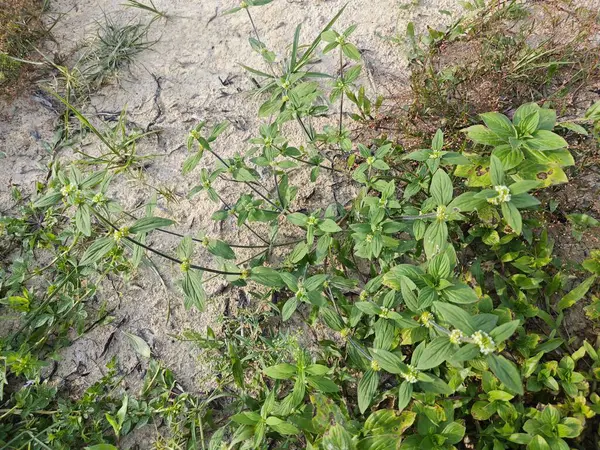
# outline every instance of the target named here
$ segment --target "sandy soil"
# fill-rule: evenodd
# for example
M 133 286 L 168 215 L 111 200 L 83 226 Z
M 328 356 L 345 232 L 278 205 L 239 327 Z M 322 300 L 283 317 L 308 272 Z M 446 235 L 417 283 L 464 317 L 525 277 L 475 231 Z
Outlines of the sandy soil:
M 250 237 L 229 224 L 219 231 L 209 217 L 219 206 L 200 195 L 188 201 L 185 196 L 190 187 L 197 184 L 197 171 L 186 177 L 181 176 L 181 165 L 186 156 L 185 141 L 188 131 L 202 119 L 214 123 L 226 119 L 233 125 L 219 142 L 217 150 L 227 156 L 246 150 L 246 141 L 255 135 L 260 122 L 256 118 L 257 102 L 248 95 L 254 85 L 238 63 L 261 67 L 259 57 L 250 51 L 247 40 L 253 30 L 245 14 L 221 16 L 221 11 L 233 6 L 233 2 L 217 0 L 194 2 L 179 0 L 155 0 L 156 7 L 168 13 L 170 19 L 154 22 L 149 38 L 159 40 L 152 49 L 141 54 L 134 65 L 120 75 L 119 80 L 93 93 L 88 104 L 82 106 L 89 115 L 118 113 L 127 105 L 129 120 L 140 127 L 163 130 L 157 137 L 148 138 L 140 147 L 140 153 L 159 155 L 145 171 L 143 179 L 121 179 L 112 194 L 127 208 L 139 206 L 149 199 L 148 185 L 172 189 L 180 197 L 178 202 L 158 205 L 162 213 L 177 220 L 180 233 L 193 233 L 201 229 L 229 241 L 250 243 Z M 202 332 L 209 325 L 216 329 L 227 298 L 236 300 L 239 296 L 219 280 L 206 285 L 210 300 L 204 313 L 183 309 L 181 295 L 174 283 L 178 269 L 156 260 L 158 272 L 143 268 L 128 285 L 116 280 L 107 280 L 94 308 L 106 300 L 115 319 L 112 325 L 100 327 L 83 336 L 64 352 L 53 379 L 75 395 L 102 375 L 106 361 L 118 354 L 120 370 L 133 374 L 127 379 L 132 387 L 143 377 L 144 367 L 117 328 L 142 336 L 151 345 L 156 356 L 172 369 L 186 390 L 197 393 L 210 386 L 210 365 L 201 362 L 201 353 L 187 344 L 171 337 L 187 327 Z M 457 13 L 460 7 L 455 0 L 421 0 L 416 6 L 407 0 L 351 0 L 337 27 L 342 30 L 351 23 L 359 24 L 353 38 L 362 53 L 366 69 L 363 82 L 371 92 L 384 93 L 405 80 L 407 64 L 402 47 L 377 36 L 403 35 L 408 21 L 414 21 L 419 29 L 438 27 L 452 20 L 449 12 Z M 10 189 L 15 186 L 30 194 L 36 181 L 45 177 L 49 155 L 40 144 L 51 139 L 58 114 L 33 88 L 8 104 L 0 104 L 0 150 L 7 155 L 0 162 L 0 212 L 11 209 Z M 309 42 L 345 3 L 341 0 L 275 0 L 273 4 L 254 10 L 255 20 L 264 40 L 275 52 L 284 53 L 291 43 L 295 26 L 302 22 L 302 41 Z M 145 21 L 151 18 L 139 11 L 122 7 L 119 1 L 58 0 L 52 2 L 52 14 L 64 14 L 53 33 L 55 41 L 45 43 L 46 54 L 65 56 L 72 63 L 80 44 L 93 37 L 104 13 L 123 23 L 140 18 Z M 302 186 L 298 202 L 330 204 L 334 198 L 343 202 L 351 197 L 352 191 L 340 191 L 335 179 L 324 177 L 316 186 Z M 174 242 L 155 235 L 151 243 L 159 248 L 173 248 Z M 240 186 L 222 186 L 227 199 L 240 190 Z M 74 159 L 71 150 L 62 150 L 57 157 L 69 160 Z M 326 57 L 320 70 L 327 70 L 331 64 Z M 297 130 L 290 130 L 291 136 L 299 136 Z M 203 164 L 212 165 L 208 158 Z

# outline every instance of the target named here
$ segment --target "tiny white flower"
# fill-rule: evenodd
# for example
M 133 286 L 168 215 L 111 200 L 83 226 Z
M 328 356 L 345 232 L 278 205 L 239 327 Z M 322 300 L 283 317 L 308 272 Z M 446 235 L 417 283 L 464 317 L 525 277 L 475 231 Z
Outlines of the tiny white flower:
M 487 199 L 488 203 L 496 205 L 511 201 L 511 197 L 510 190 L 507 186 L 501 185 L 498 186 L 494 186 L 494 190 L 498 193 L 495 197 L 489 198 Z
M 486 333 L 482 331 L 476 331 L 471 337 L 474 343 L 479 346 L 481 353 L 485 355 L 492 353 L 495 349 L 495 343 L 491 337 Z
M 445 221 L 447 218 L 446 210 L 446 206 L 442 205 L 440 205 L 437 207 L 436 214 L 436 219 L 441 222 Z
M 455 329 L 450 333 L 449 340 L 454 344 L 461 344 L 463 337 L 464 339 L 464 335 L 462 331 L 457 329 Z
M 421 314 L 419 320 L 425 328 L 430 328 L 433 326 L 431 322 L 433 318 L 433 315 L 429 312 L 426 311 Z
M 418 375 L 419 371 L 413 366 L 412 365 L 408 365 L 408 372 L 406 373 L 402 373 L 403 378 L 408 382 L 412 384 L 416 383 L 418 380 Z

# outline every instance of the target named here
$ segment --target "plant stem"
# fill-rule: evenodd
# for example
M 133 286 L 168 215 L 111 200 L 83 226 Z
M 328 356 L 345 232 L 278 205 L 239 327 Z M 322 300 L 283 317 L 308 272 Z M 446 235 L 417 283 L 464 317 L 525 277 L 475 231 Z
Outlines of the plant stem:
M 243 222 L 243 224 L 247 229 L 264 243 L 266 244 L 270 242 L 264 238 L 257 232 L 245 222 Z M 227 210 L 231 211 L 232 210 L 230 205 L 215 191 L 214 192 L 218 199 L 224 204 L 227 209 Z M 238 216 L 234 211 L 233 213 L 234 217 L 238 218 Z
M 339 125 L 339 131 L 340 139 L 342 134 L 343 128 L 343 119 L 344 97 L 344 90 L 342 87 L 342 90 L 340 98 L 340 102 Z M 339 47 L 339 48 L 340 74 L 340 78 L 343 79 L 343 57 L 342 46 Z
M 304 240 L 299 240 L 283 243 L 266 245 L 241 245 L 237 244 L 227 243 L 230 247 L 236 248 L 257 249 L 262 248 L 281 247 L 296 244 L 303 241 Z M 181 238 L 186 237 L 185 235 L 164 229 L 159 228 L 154 231 L 157 231 L 176 236 Z M 196 242 L 203 242 L 203 240 L 195 238 L 190 238 Z
M 310 162 L 290 155 L 285 155 L 297 161 L 311 166 L 318 167 L 331 171 L 336 172 L 343 173 L 343 171 L 335 168 L 334 167 L 330 167 L 320 164 Z
M 155 254 L 175 263 L 181 264 L 184 262 L 177 258 L 173 257 L 153 248 L 138 241 L 128 236 L 125 236 L 124 239 Z M 241 272 L 231 272 L 214 269 L 196 265 L 190 264 L 190 268 L 203 271 L 220 275 L 241 275 Z M 95 209 L 91 208 L 94 215 L 111 228 L 118 232 L 119 228 L 107 219 L 98 213 Z
M 281 211 L 281 208 L 280 208 L 274 203 L 256 189 L 252 184 L 252 183 L 245 181 L 242 182 L 247 185 L 249 187 L 266 201 L 278 210 Z M 212 149 L 208 148 L 209 152 L 219 160 L 225 167 L 230 168 L 231 166 L 222 158 L 215 152 Z M 224 178 L 222 178 L 226 180 L 228 179 Z
M 265 45 L 261 39 L 257 28 L 255 24 L 252 16 L 249 10 L 249 8 L 245 8 L 247 14 L 251 23 L 253 29 L 257 39 L 259 43 L 263 46 Z M 266 61 L 270 71 L 274 78 L 278 78 L 274 70 L 273 69 L 272 64 L 265 60 Z
M 244 264 L 253 259 L 260 256 L 269 250 L 267 249 L 265 249 L 260 252 L 236 264 L 240 265 Z M 205 283 L 219 276 L 220 275 L 214 275 L 210 277 L 209 277 L 204 280 Z
M 249 10 L 249 8 L 245 8 L 246 12 L 248 16 L 252 26 L 255 34 L 258 41 L 262 44 L 262 41 L 260 37 L 256 26 L 254 22 L 251 14 Z

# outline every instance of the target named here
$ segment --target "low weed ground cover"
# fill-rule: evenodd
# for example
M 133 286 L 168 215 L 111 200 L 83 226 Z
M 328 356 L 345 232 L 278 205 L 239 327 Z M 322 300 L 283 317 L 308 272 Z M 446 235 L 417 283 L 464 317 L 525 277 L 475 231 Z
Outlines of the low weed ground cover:
M 437 115 L 461 113 L 425 138 L 417 151 L 410 151 L 384 135 L 360 142 L 348 129 L 350 119 L 364 124 L 375 121 L 380 100 L 371 99 L 360 85 L 361 53 L 352 41 L 356 28 L 337 29 L 338 12 L 319 34 L 306 41 L 300 25 L 292 32 L 288 53 L 277 56 L 261 35 L 254 15 L 271 0 L 247 0 L 226 13 L 246 14 L 254 29 L 249 48 L 263 57 L 263 67 L 245 67 L 258 81 L 258 115 L 264 122 L 247 146 L 232 156 L 223 156 L 218 145 L 229 124 L 201 122 L 190 131 L 181 175 L 198 181 L 188 196 L 205 195 L 218 206 L 212 220 L 236 225 L 255 240 L 251 246 L 226 241 L 202 229 L 184 236 L 156 205 L 169 199 L 157 192 L 140 210 L 128 211 L 110 196 L 110 185 L 137 165 L 134 142 L 144 136 L 134 131 L 130 138 L 124 118 L 113 133 L 94 126 L 68 98 L 56 93 L 68 112 L 104 147 L 103 157 L 87 157 L 85 165 L 52 161 L 48 181 L 39 183 L 34 198 L 21 200 L 15 191 L 19 211 L 0 219 L 3 261 L 0 283 L 2 312 L 12 331 L 0 340 L 0 443 L 7 448 L 108 450 L 121 447 L 122 438 L 151 423 L 156 426 L 155 448 L 262 449 L 504 449 L 597 448 L 599 437 L 600 342 L 595 335 L 572 336 L 563 324 L 569 309 L 586 301 L 590 328 L 598 318 L 597 280 L 600 275 L 600 250 L 592 250 L 584 261 L 567 264 L 555 255 L 538 197 L 550 188 L 569 182 L 570 167 L 576 164 L 568 143 L 576 137 L 595 149 L 599 143 L 600 101 L 587 106 L 580 116 L 565 119 L 552 98 L 508 104 L 499 111 L 472 111 L 457 99 Z M 128 278 L 146 259 L 179 266 L 178 283 L 185 308 L 202 310 L 209 301 L 202 285 L 219 276 L 246 296 L 237 316 L 225 318 L 221 332 L 180 330 L 177 336 L 204 350 L 214 372 L 215 388 L 198 396 L 179 387 L 175 374 L 155 360 L 148 342 L 138 335 L 121 332 L 148 367 L 140 393 L 122 392 L 115 365 L 79 399 L 70 399 L 48 383 L 48 365 L 72 339 L 111 320 L 107 311 L 91 300 L 102 295 L 101 282 L 108 275 Z M 356 190 L 352 201 L 297 208 L 298 186 L 335 175 Z M 468 35 L 469 26 L 440 34 L 423 49 L 433 52 L 446 39 Z M 148 238 L 167 234 L 178 238 L 179 244 L 168 250 L 154 248 Z M 232 202 L 224 200 L 217 179 L 244 187 Z M 333 58 L 338 69 L 329 75 L 318 71 L 320 58 Z M 293 127 L 303 132 L 303 142 L 292 146 L 288 132 Z M 511 1 L 493 14 L 522 14 Z M 324 115 L 336 118 L 320 130 L 316 124 Z M 476 23 L 491 12 L 485 9 L 472 20 Z M 447 103 L 447 93 L 430 97 Z
M 24 67 L 19 58 L 25 58 L 32 50 L 34 45 L 51 30 L 51 26 L 45 26 L 40 18 L 47 7 L 47 2 L 28 0 L 3 0 L 0 4 L 0 95 L 14 94 L 14 87 Z

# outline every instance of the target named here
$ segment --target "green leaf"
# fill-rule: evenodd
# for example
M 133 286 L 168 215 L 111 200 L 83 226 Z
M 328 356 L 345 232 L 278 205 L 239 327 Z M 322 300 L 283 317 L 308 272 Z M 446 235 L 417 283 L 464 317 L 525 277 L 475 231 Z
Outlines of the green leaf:
M 488 392 L 488 397 L 490 401 L 509 401 L 513 399 L 515 395 L 513 395 L 501 390 L 493 390 Z
M 587 119 L 595 121 L 600 120 L 600 101 L 598 101 L 592 105 L 586 112 L 584 116 L 585 119 Z
M 529 194 L 523 193 L 525 194 L 520 194 L 512 195 L 510 202 L 512 204 L 518 209 L 524 209 L 529 208 L 540 205 L 540 201 L 536 199 L 536 198 Z
M 358 404 L 361 414 L 365 412 L 369 406 L 372 400 L 374 395 L 377 391 L 379 382 L 379 374 L 375 371 L 370 369 L 365 372 L 358 385 Z
M 221 443 L 224 441 L 226 428 L 227 427 L 223 426 L 216 431 L 212 435 L 209 443 L 208 450 L 221 450 Z
M 317 274 L 303 281 L 303 285 L 307 291 L 313 291 L 321 289 L 324 282 L 327 280 L 328 276 L 327 274 Z
M 339 391 L 339 387 L 330 379 L 322 376 L 307 376 L 307 381 L 312 387 L 321 392 L 326 393 L 334 393 Z
M 292 68 L 292 72 L 298 72 L 299 69 L 311 61 L 314 55 L 314 52 L 321 41 L 321 37 L 323 33 L 331 29 L 337 20 L 342 14 L 348 5 L 346 4 L 337 13 L 317 36 L 311 44 L 309 48 L 305 51 L 295 67 Z
M 437 301 L 434 304 L 435 312 L 448 324 L 464 332 L 465 334 L 470 335 L 477 331 L 473 325 L 471 315 L 461 308 L 457 306 Z
M 555 110 L 544 108 L 540 108 L 539 112 L 540 120 L 538 126 L 538 130 L 546 130 L 550 131 L 554 128 L 557 118 Z
M 123 333 L 132 346 L 135 351 L 141 356 L 145 358 L 151 358 L 151 350 L 148 344 L 141 338 L 133 334 L 123 331 Z
M 283 304 L 281 315 L 282 313 L 282 320 L 285 321 L 289 320 L 289 319 L 293 314 L 296 310 L 299 303 L 299 300 L 295 297 L 291 297 L 293 298 L 288 299 L 284 305 Z
M 445 171 L 441 169 L 438 169 L 432 178 L 430 189 L 430 193 L 432 197 L 435 201 L 437 205 L 447 205 L 452 200 L 453 192 L 453 188 L 451 179 Z
M 158 217 L 145 217 L 138 220 L 130 227 L 129 231 L 134 234 L 142 233 L 146 233 L 155 229 L 169 226 L 175 223 L 175 222 L 169 219 Z
M 353 305 L 364 313 L 371 316 L 376 315 L 377 315 L 382 311 L 380 307 L 377 305 L 373 303 L 369 302 L 357 302 Z
M 261 416 L 257 413 L 253 411 L 246 411 L 233 415 L 230 419 L 234 422 L 243 425 L 254 425 L 261 421 Z
M 509 441 L 512 442 L 519 444 L 524 445 L 528 444 L 531 440 L 532 438 L 531 436 L 525 433 L 513 433 L 515 434 L 511 434 L 508 438 Z
M 424 350 L 416 364 L 418 370 L 426 370 L 434 368 L 451 358 L 456 351 L 456 347 L 452 344 L 447 336 L 441 336 L 434 339 L 426 345 Z
M 560 127 L 567 129 L 581 135 L 587 136 L 588 134 L 587 130 L 582 126 L 576 123 L 572 122 L 562 122 L 556 125 Z
M 557 311 L 561 311 L 574 305 L 578 301 L 584 297 L 591 287 L 596 280 L 596 276 L 594 275 L 589 277 L 568 293 L 560 300 L 556 306 Z
M 322 439 L 321 447 L 325 449 L 348 450 L 356 450 L 356 445 L 353 440 L 350 434 L 342 425 L 338 423 L 331 427 L 329 429 L 325 434 Z
M 185 305 L 186 309 L 189 309 L 194 306 L 198 311 L 203 311 L 206 298 L 206 295 L 202 285 L 202 272 L 192 269 L 185 272 L 182 284 L 182 289 L 185 296 Z
M 92 264 L 99 261 L 103 257 L 113 249 L 116 245 L 115 240 L 111 237 L 105 237 L 95 240 L 88 248 L 84 253 L 81 260 L 79 264 L 83 266 Z
M 343 53 L 349 58 L 356 61 L 360 61 L 361 57 L 360 53 L 356 47 L 356 46 L 350 43 L 346 43 L 342 45 L 342 47 Z
M 533 134 L 531 139 L 527 139 L 525 142 L 527 147 L 532 149 L 541 151 L 559 149 L 563 148 L 568 147 L 568 143 L 562 137 L 551 131 L 543 130 L 538 130 Z
M 400 411 L 407 407 L 412 399 L 413 384 L 406 381 L 403 381 L 400 385 L 399 389 L 398 398 L 398 402 L 397 409 Z
M 539 187 L 540 183 L 535 180 L 521 180 L 523 181 L 518 181 L 514 183 L 509 186 L 511 194 L 514 195 L 518 195 L 529 191 L 538 187 Z
M 551 450 L 551 447 L 543 437 L 539 435 L 535 435 L 531 440 L 527 446 L 527 450 Z
M 505 385 L 507 389 L 520 395 L 524 393 L 520 374 L 515 364 L 500 355 L 494 354 L 487 355 L 486 361 L 490 369 L 499 380 Z
M 60 201 L 64 197 L 60 192 L 48 192 L 43 196 L 35 201 L 33 205 L 36 208 L 41 208 L 50 206 L 54 205 Z
M 438 129 L 436 132 L 432 141 L 431 148 L 434 151 L 441 151 L 441 150 L 443 146 L 444 137 L 443 133 L 441 129 Z
M 286 216 L 286 219 L 291 223 L 298 226 L 306 226 L 308 218 L 309 217 L 304 214 L 300 213 L 293 213 Z
M 479 299 L 475 291 L 465 284 L 460 283 L 450 286 L 442 291 L 441 292 L 442 295 L 447 301 L 458 304 L 467 304 L 476 303 Z
M 407 365 L 403 363 L 401 359 L 396 355 L 388 351 L 380 349 L 369 349 L 372 356 L 382 369 L 389 373 L 396 374 L 401 374 L 407 372 Z
M 305 372 L 311 375 L 320 376 L 324 375 L 330 372 L 331 369 L 329 367 L 319 364 L 311 364 L 306 368 Z
M 423 239 L 423 243 L 426 254 L 428 258 L 432 258 L 435 255 L 444 251 L 447 245 L 448 232 L 447 223 L 436 220 L 429 225 L 426 230 Z
M 212 254 L 219 257 L 229 260 L 235 260 L 236 256 L 232 248 L 228 244 L 223 241 L 214 239 L 210 239 L 206 249 Z
M 520 234 L 522 230 L 522 218 L 520 213 L 515 205 L 510 202 L 505 202 L 501 204 L 501 209 L 505 220 L 515 233 Z
M 523 151 L 519 148 L 513 148 L 509 145 L 499 145 L 492 151 L 492 155 L 498 158 L 501 162 L 504 170 L 507 171 L 516 167 L 524 160 L 524 156 Z
M 283 363 L 274 366 L 268 367 L 263 370 L 264 374 L 271 378 L 284 380 L 289 379 L 296 374 L 297 370 L 296 366 L 287 363 Z
M 336 222 L 331 219 L 325 219 L 320 221 L 319 220 L 318 227 L 319 229 L 327 233 L 333 233 L 338 232 L 342 230 L 336 223 Z
M 76 225 L 79 231 L 86 236 L 91 236 L 91 212 L 90 207 L 86 204 L 82 204 L 77 208 L 75 219 Z
M 183 164 L 182 172 L 184 176 L 185 175 L 189 173 L 194 170 L 194 169 L 199 163 L 202 158 L 203 154 L 203 151 L 197 151 L 187 157 Z
M 490 333 L 490 335 L 493 339 L 496 344 L 498 344 L 504 341 L 513 335 L 516 330 L 520 324 L 520 320 L 515 320 L 508 322 L 497 327 L 493 329 Z
M 485 206 L 487 203 L 485 199 L 475 198 L 476 192 L 469 191 L 465 192 L 452 200 L 448 206 L 448 209 L 453 212 L 455 211 L 462 212 L 471 212 L 479 209 Z
M 233 14 L 243 9 L 240 7 L 235 7 L 230 9 L 229 9 L 223 12 L 222 14 L 225 15 Z
M 504 177 L 504 171 L 502 163 L 495 155 L 491 155 L 490 160 L 490 173 L 491 181 L 494 186 L 504 185 L 505 182 Z
M 270 287 L 283 287 L 284 283 L 281 277 L 278 272 L 274 269 L 268 267 L 260 266 L 261 267 L 256 267 L 251 270 L 250 279 L 260 284 Z
M 276 417 L 272 416 L 266 419 L 266 424 L 272 429 L 278 433 L 282 435 L 294 435 L 300 432 L 293 424 L 286 422 Z
M 322 316 L 325 323 L 332 329 L 336 331 L 340 331 L 344 328 L 344 324 L 341 318 L 337 312 L 330 308 L 326 307 L 319 308 L 319 312 Z
M 119 450 L 118 448 L 110 444 L 100 443 L 102 444 L 98 444 L 90 446 L 85 447 L 85 450 Z
M 463 130 L 471 140 L 478 144 L 490 146 L 496 146 L 501 145 L 506 143 L 506 140 L 502 138 L 497 135 L 492 131 L 486 127 L 482 125 L 474 125 Z
M 573 417 L 569 417 L 562 420 L 561 423 L 556 425 L 557 430 L 559 437 L 564 438 L 575 438 L 579 436 L 583 431 L 583 427 L 582 422 L 578 419 Z
M 446 437 L 448 444 L 457 444 L 463 439 L 466 430 L 465 426 L 457 422 L 450 422 L 441 432 L 441 434 Z
M 486 113 L 480 114 L 480 116 L 488 128 L 501 139 L 506 143 L 510 137 L 517 137 L 517 133 L 515 128 L 511 122 L 507 117 L 502 114 L 495 112 Z
M 418 312 L 423 308 L 419 303 L 419 298 L 415 295 L 413 291 L 416 287 L 412 281 L 410 281 L 406 276 L 400 276 L 400 288 L 404 302 L 411 311 Z
M 489 419 L 495 413 L 497 408 L 495 404 L 484 401 L 476 401 L 471 408 L 471 414 L 473 418 L 480 421 L 484 421 Z
M 540 109 L 538 105 L 533 103 L 531 104 L 521 105 L 515 113 L 513 120 L 520 133 L 518 134 L 521 136 L 525 136 L 530 135 L 537 130 L 540 120 Z

